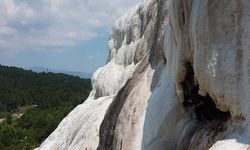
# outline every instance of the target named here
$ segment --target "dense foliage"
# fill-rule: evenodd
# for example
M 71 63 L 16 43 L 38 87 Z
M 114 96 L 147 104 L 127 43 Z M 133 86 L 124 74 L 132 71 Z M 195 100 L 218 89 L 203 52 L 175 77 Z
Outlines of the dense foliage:
M 1 120 L 5 120 L 0 124 L 0 149 L 6 149 L 10 150 L 19 149 L 32 149 L 38 146 L 57 126 L 60 121 L 77 105 L 83 102 L 87 97 L 91 89 L 90 79 L 83 79 L 63 74 L 45 73 L 36 73 L 18 68 L 14 67 L 10 67 L 0 66 L 0 116 Z M 19 115 L 22 117 L 12 117 L 15 115 Z

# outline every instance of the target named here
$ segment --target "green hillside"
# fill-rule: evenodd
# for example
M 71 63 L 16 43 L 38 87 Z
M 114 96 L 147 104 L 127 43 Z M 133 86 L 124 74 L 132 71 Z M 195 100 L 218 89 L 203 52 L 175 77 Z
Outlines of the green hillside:
M 14 67 L 0 66 L 0 149 L 12 150 L 21 149 L 32 149 L 38 146 L 57 126 L 60 121 L 76 106 L 85 100 L 91 90 L 91 84 L 89 79 L 83 79 L 63 74 L 45 73 L 37 73 Z

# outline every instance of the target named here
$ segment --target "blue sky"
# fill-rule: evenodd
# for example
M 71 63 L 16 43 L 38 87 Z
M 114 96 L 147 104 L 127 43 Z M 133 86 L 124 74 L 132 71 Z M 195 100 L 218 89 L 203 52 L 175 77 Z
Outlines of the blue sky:
M 140 0 L 0 0 L 0 64 L 28 68 L 33 66 L 37 66 L 62 70 L 86 72 L 93 73 L 96 69 L 105 64 L 108 53 L 107 44 L 109 34 L 113 23 L 116 18 L 125 12 L 130 8 L 138 4 Z

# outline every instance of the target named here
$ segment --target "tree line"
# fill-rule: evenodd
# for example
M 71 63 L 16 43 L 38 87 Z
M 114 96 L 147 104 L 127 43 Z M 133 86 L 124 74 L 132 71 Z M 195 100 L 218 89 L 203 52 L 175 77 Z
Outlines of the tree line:
M 32 149 L 38 146 L 57 126 L 60 121 L 75 107 L 79 104 L 84 102 L 91 90 L 91 84 L 90 79 L 82 79 L 78 77 L 57 73 L 37 73 L 19 68 L 15 67 L 0 66 L 0 118 L 4 120 L 0 125 L 0 149 L 12 150 L 17 149 Z M 12 114 L 20 114 L 21 118 L 14 118 Z

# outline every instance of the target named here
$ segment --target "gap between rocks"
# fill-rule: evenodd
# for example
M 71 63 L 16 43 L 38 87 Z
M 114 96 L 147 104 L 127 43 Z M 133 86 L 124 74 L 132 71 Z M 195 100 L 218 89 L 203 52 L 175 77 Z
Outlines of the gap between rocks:
M 190 111 L 195 115 L 191 119 L 198 124 L 198 126 L 197 130 L 193 133 L 192 138 L 189 144 L 188 149 L 194 149 L 201 148 L 196 146 L 200 145 L 207 146 L 202 148 L 207 148 L 211 147 L 213 143 L 215 143 L 219 136 L 219 135 L 223 134 L 226 130 L 226 128 L 225 124 L 231 117 L 230 112 L 223 112 L 220 110 L 216 108 L 216 105 L 213 100 L 209 95 L 205 96 L 200 96 L 198 93 L 199 89 L 199 85 L 196 81 L 194 71 L 191 63 L 189 62 L 187 63 L 186 64 L 186 75 L 185 79 L 182 83 L 183 88 L 184 92 L 184 98 L 183 107 L 184 105 L 186 111 Z M 204 134 L 206 134 L 206 139 L 204 142 Z M 206 144 L 203 143 L 205 142 Z

